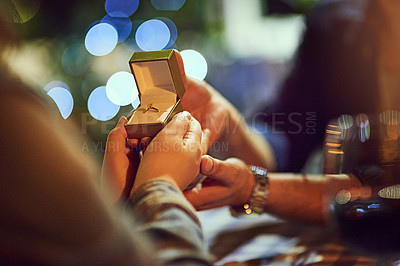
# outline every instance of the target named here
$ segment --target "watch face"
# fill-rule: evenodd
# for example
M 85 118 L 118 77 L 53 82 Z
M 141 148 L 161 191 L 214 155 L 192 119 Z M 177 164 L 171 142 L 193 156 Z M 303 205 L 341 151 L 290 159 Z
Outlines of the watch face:
M 255 166 L 252 166 L 251 169 L 255 175 L 259 175 L 263 176 L 267 175 L 267 170 L 263 168 Z
M 261 185 L 259 186 L 265 187 L 269 185 L 268 177 L 267 173 L 268 173 L 266 169 L 259 167 L 254 166 L 250 168 L 252 170 L 254 175 L 256 179 L 257 184 Z
M 253 194 L 250 200 L 250 206 L 254 213 L 256 213 L 260 214 L 264 212 L 264 209 L 265 201 L 268 195 L 269 191 L 269 182 L 267 172 L 267 170 L 263 168 L 254 166 L 250 168 L 252 170 L 256 180 L 256 184 L 254 188 Z

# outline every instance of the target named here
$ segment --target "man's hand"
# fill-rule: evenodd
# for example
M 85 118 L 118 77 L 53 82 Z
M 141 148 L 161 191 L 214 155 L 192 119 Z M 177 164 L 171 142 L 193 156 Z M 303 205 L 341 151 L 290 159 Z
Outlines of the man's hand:
M 183 62 L 178 53 L 178 62 L 186 90 L 185 94 L 182 99 L 182 105 L 184 109 L 192 114 L 200 123 L 203 129 L 208 129 L 210 133 L 209 148 L 217 141 L 219 140 L 229 145 L 229 150 L 225 150 L 223 156 L 239 158 L 250 164 L 259 165 L 274 171 L 276 165 L 275 156 L 272 149 L 269 144 L 262 135 L 252 132 L 243 118 L 236 108 L 216 90 L 210 85 L 204 81 L 200 81 L 185 75 Z
M 193 78 L 187 77 L 185 81 L 186 92 L 182 100 L 183 108 L 192 114 L 200 123 L 203 129 L 210 129 L 210 146 L 221 137 L 224 133 L 232 131 L 236 129 L 238 124 L 234 124 L 232 116 L 236 116 L 240 120 L 240 115 L 232 105 L 218 92 L 214 88 L 204 81 L 200 81 Z
M 218 92 L 210 85 L 206 82 L 202 81 L 186 76 L 183 61 L 180 54 L 177 52 L 177 57 L 180 70 L 186 91 L 182 99 L 182 105 L 184 110 L 190 112 L 200 123 L 203 129 L 208 129 L 210 133 L 209 146 L 211 146 L 215 141 L 219 139 L 229 126 L 235 127 L 235 125 L 230 125 L 231 121 L 232 115 L 239 115 L 234 107 Z
M 202 157 L 201 164 L 201 173 L 207 177 L 202 184 L 202 188 L 198 190 L 189 189 L 183 192 L 190 203 L 191 202 L 197 210 L 203 210 L 228 205 L 236 206 L 241 205 L 249 201 L 255 184 L 255 180 L 253 175 L 246 164 L 243 161 L 236 158 L 230 158 L 224 161 L 219 160 L 207 155 Z

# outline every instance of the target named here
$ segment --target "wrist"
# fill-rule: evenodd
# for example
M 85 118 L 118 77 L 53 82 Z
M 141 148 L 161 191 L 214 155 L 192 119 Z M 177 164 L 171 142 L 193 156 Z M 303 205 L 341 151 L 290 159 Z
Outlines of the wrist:
M 135 193 L 136 190 L 145 184 L 148 183 L 160 180 L 165 181 L 169 183 L 176 188 L 181 191 L 182 190 L 171 176 L 167 174 L 163 175 L 161 175 L 157 177 L 143 179 L 139 177 L 139 178 L 136 179 L 132 189 L 131 194 Z
M 254 214 L 252 213 L 260 214 L 264 213 L 265 203 L 269 193 L 270 188 L 267 169 L 261 167 L 253 166 L 249 166 L 249 170 L 250 170 L 253 176 L 253 183 L 254 181 L 253 189 L 249 198 L 249 200 L 242 205 L 238 206 L 231 206 L 231 214 L 234 216 L 238 216 L 242 214 Z

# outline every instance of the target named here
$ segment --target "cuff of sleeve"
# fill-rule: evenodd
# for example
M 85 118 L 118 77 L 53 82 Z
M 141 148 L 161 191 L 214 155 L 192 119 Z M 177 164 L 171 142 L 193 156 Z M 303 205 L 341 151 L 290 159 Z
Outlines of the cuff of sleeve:
M 200 222 L 197 216 L 194 208 L 186 199 L 180 190 L 175 185 L 165 180 L 159 179 L 155 179 L 145 183 L 137 189 L 133 195 L 131 196 L 129 201 L 137 219 L 139 220 L 146 221 L 152 219 L 165 210 L 173 208 L 178 208 L 184 211 L 200 226 Z

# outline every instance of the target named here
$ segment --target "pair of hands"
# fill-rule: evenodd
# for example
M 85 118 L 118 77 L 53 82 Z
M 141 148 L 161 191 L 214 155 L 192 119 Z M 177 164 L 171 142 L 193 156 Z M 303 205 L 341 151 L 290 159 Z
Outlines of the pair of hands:
M 124 125 L 127 121 L 125 117 L 121 117 L 115 128 L 108 135 L 105 154 L 103 162 L 102 177 L 103 187 L 110 187 L 115 201 L 128 198 L 130 194 L 144 183 L 153 179 L 165 179 L 175 184 L 181 189 L 185 188 L 194 178 L 199 172 L 201 156 L 206 148 L 204 146 L 208 137 L 206 131 L 203 135 L 200 124 L 187 112 L 182 112 L 174 117 L 171 121 L 148 145 L 141 160 L 139 153 L 136 148 L 142 144 L 137 140 L 130 140 L 127 143 L 127 133 Z
M 142 184 L 152 179 L 165 179 L 176 184 L 182 191 L 195 180 L 199 172 L 207 177 L 203 182 L 201 190 L 186 189 L 184 193 L 188 200 L 199 210 L 207 209 L 225 205 L 239 205 L 249 200 L 254 184 L 254 180 L 245 163 L 239 159 L 231 158 L 224 161 L 219 160 L 205 154 L 210 146 L 225 133 L 228 125 L 231 108 L 230 104 L 210 86 L 206 83 L 185 77 L 185 84 L 187 91 L 183 100 L 183 107 L 191 113 L 183 112 L 175 116 L 172 120 L 148 145 L 139 166 L 139 154 L 133 147 L 140 145 L 139 140 L 131 140 L 127 143 L 127 134 L 124 127 L 127 118 L 122 117 L 115 128 L 111 131 L 108 137 L 102 172 L 102 179 L 111 190 L 115 201 L 125 199 Z

